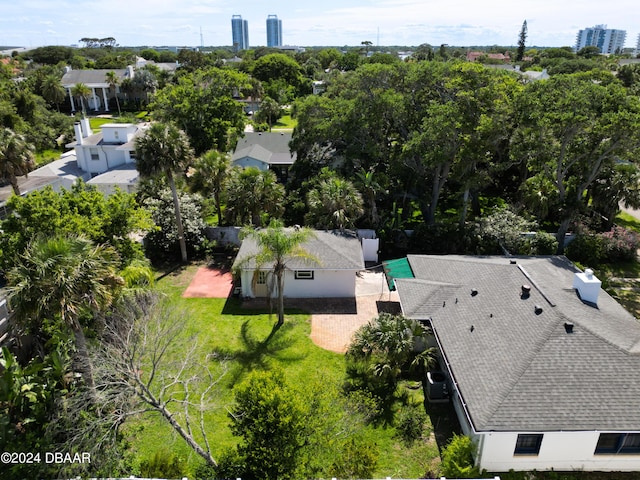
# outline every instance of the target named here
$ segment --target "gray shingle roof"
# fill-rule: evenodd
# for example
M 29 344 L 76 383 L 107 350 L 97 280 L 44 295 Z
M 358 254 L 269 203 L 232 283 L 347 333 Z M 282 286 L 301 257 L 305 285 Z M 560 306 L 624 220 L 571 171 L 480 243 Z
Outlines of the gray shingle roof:
M 640 430 L 640 323 L 602 289 L 596 307 L 583 303 L 572 287 L 574 273 L 578 271 L 565 257 L 519 257 L 514 265 L 505 257 L 408 256 L 416 279 L 397 279 L 396 283 L 404 315 L 419 319 L 431 318 L 434 329 L 475 428 L 479 431 Z M 521 287 L 524 283 L 532 286 L 529 298 L 521 298 Z M 574 333 L 566 333 L 565 323 L 574 323 Z M 536 314 L 534 306 L 542 307 L 542 311 Z
M 306 262 L 301 259 L 291 259 L 287 261 L 287 267 L 291 269 L 336 270 L 359 270 L 364 269 L 364 260 L 360 243 L 356 236 L 346 233 L 323 231 L 314 231 L 314 236 L 302 245 L 305 250 L 320 260 L 320 264 Z M 234 267 L 242 263 L 245 258 L 250 257 L 258 252 L 258 246 L 253 238 L 244 238 L 234 263 Z M 242 266 L 246 269 L 255 269 L 255 262 L 251 261 Z
M 66 87 L 75 85 L 81 83 L 88 85 L 101 85 L 108 86 L 106 79 L 106 74 L 111 71 L 115 71 L 117 78 L 121 81 L 128 77 L 128 69 L 98 69 L 96 70 L 70 70 L 64 74 L 61 81 L 62 85 Z
M 245 132 L 244 137 L 240 138 L 231 160 L 234 161 L 247 157 L 253 158 L 272 165 L 279 164 L 285 164 L 289 165 L 295 163 L 296 154 L 291 152 L 289 148 L 289 144 L 293 134 L 286 132 Z

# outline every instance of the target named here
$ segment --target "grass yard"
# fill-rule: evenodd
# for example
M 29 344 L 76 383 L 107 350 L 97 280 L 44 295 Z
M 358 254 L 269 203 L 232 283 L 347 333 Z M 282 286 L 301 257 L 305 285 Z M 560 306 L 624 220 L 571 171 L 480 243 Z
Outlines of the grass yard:
M 272 131 L 281 130 L 290 131 L 288 130 L 293 130 L 297 122 L 288 114 L 283 116 L 272 126 Z
M 227 410 L 233 402 L 233 387 L 242 381 L 251 370 L 278 368 L 284 371 L 290 385 L 306 385 L 310 380 L 340 386 L 345 378 L 344 356 L 321 349 L 310 341 L 310 316 L 302 312 L 291 312 L 287 314 L 284 326 L 267 341 L 277 319 L 275 314 L 270 316 L 266 310 L 241 309 L 239 301 L 234 299 L 182 298 L 182 293 L 197 270 L 196 264 L 166 275 L 158 283 L 160 289 L 166 293 L 182 314 L 185 339 L 194 335 L 198 338 L 197 354 L 204 362 L 208 355 L 226 359 L 226 372 L 215 395 L 210 399 L 214 407 L 206 413 L 206 427 L 214 458 L 218 458 L 225 449 L 233 446 L 237 440 L 230 434 Z M 437 473 L 439 463 L 438 450 L 430 423 L 425 428 L 424 439 L 406 447 L 396 438 L 394 427 L 367 427 L 366 433 L 378 446 L 380 454 L 375 478 L 421 478 L 428 471 Z M 126 431 L 130 440 L 135 465 L 159 452 L 172 452 L 182 458 L 187 466 L 184 474 L 191 475 L 201 460 L 165 422 L 157 416 L 148 415 L 128 424 Z M 419 403 L 423 400 L 421 388 L 410 392 Z M 184 352 L 178 348 L 169 353 L 176 361 Z M 209 359 L 208 365 L 217 369 L 218 362 Z

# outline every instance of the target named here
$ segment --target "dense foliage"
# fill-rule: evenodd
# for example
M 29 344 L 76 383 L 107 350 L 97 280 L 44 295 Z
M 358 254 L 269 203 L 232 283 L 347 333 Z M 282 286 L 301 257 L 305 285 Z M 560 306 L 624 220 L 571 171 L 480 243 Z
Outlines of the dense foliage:
M 80 181 L 70 189 L 61 189 L 59 193 L 49 187 L 31 192 L 25 196 L 12 196 L 6 204 L 10 214 L 1 222 L 2 230 L 0 237 L 0 264 L 5 272 L 13 266 L 32 239 L 38 236 L 52 237 L 57 235 L 84 236 L 98 244 L 108 244 L 115 248 L 119 255 L 123 266 L 142 255 L 141 245 L 133 238 L 134 234 L 150 229 L 152 225 L 149 213 L 138 205 L 133 195 L 120 191 L 108 196 Z

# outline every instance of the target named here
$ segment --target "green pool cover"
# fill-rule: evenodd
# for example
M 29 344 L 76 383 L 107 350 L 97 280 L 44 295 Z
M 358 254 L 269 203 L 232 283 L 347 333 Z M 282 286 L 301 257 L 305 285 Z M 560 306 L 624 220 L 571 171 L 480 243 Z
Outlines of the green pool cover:
M 405 258 L 386 261 L 382 262 L 383 268 L 388 286 L 391 291 L 395 291 L 396 289 L 394 280 L 397 278 L 415 278 L 412 270 L 407 258 Z

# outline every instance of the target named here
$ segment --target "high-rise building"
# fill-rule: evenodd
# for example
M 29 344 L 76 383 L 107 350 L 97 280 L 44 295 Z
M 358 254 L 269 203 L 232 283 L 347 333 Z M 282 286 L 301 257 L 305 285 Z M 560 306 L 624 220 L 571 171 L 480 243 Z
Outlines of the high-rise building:
M 607 29 L 607 25 L 597 25 L 591 28 L 587 28 L 579 31 L 576 40 L 576 52 L 587 46 L 595 46 L 599 48 L 601 53 L 606 54 L 620 53 L 623 50 L 626 37 L 626 30 Z
M 266 22 L 267 32 L 267 47 L 275 47 L 282 46 L 282 21 L 278 19 L 277 15 L 269 15 Z
M 248 25 L 248 20 L 243 20 L 241 15 L 232 15 L 232 21 L 231 19 L 232 29 L 232 36 L 233 46 L 234 52 L 247 49 L 249 48 Z

